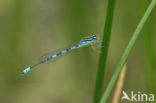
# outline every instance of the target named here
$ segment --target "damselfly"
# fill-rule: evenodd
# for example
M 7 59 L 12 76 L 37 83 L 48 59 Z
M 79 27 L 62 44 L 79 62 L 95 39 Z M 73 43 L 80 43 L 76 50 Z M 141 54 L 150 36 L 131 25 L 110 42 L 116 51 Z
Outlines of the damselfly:
M 42 56 L 40 60 L 35 64 L 30 66 L 24 70 L 23 69 L 22 74 L 25 74 L 33 68 L 39 65 L 47 62 L 54 59 L 59 56 L 72 50 L 86 46 L 90 44 L 92 46 L 97 47 L 98 41 L 99 41 L 99 37 L 95 34 L 92 34 L 91 37 L 87 37 L 83 38 L 77 43 L 67 48 L 58 50 L 54 53 L 54 52 L 47 53 L 47 54 Z

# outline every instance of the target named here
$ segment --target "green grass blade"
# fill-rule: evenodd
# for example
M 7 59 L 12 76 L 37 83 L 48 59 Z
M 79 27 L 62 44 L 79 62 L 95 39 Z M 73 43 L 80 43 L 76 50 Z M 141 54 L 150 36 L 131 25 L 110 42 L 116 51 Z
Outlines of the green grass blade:
M 130 41 L 129 42 L 129 43 L 123 54 L 123 56 L 121 58 L 119 63 L 113 76 L 112 77 L 111 81 L 109 83 L 103 96 L 100 102 L 101 103 L 106 103 L 108 99 L 108 97 L 109 97 L 112 90 L 115 85 L 115 83 L 120 73 L 120 72 L 124 65 L 132 49 L 133 48 L 136 41 L 142 28 L 150 14 L 154 7 L 156 3 L 156 0 L 152 0 L 152 1 L 149 6 L 141 20 L 136 29 Z
M 93 103 L 98 103 L 100 100 L 102 93 L 103 79 L 105 72 L 107 57 L 108 53 L 109 45 L 111 34 L 112 24 L 114 13 L 115 4 L 115 0 L 108 0 L 108 4 L 106 18 L 105 26 L 103 36 L 102 44 L 103 48 L 101 48 L 101 52 L 99 62 L 97 73 L 95 86 L 94 91 Z
M 149 21 L 154 19 L 152 16 L 147 22 L 145 26 L 144 32 L 145 36 L 144 34 L 144 40 L 145 56 L 146 63 L 147 77 L 148 81 L 147 86 L 148 86 L 148 90 L 151 92 L 155 91 L 155 95 L 156 93 L 156 88 L 155 90 L 156 84 L 155 82 L 152 82 L 156 80 L 154 80 L 155 78 L 155 70 L 156 66 L 155 61 L 156 63 L 154 56 L 154 45 L 153 41 L 154 43 L 153 35 L 154 37 L 153 29 L 155 28 L 153 24 L 154 23 L 152 23 Z M 141 2 L 141 12 L 145 12 L 145 9 L 149 1 L 148 0 L 144 0 L 142 1 Z

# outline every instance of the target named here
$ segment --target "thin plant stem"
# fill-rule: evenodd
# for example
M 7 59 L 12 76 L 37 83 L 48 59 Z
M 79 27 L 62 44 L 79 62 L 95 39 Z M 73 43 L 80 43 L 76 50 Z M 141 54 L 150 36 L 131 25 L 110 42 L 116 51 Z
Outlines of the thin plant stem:
M 154 50 L 153 37 L 154 35 L 152 31 L 153 31 L 154 27 L 153 23 L 152 23 L 148 20 L 145 26 L 144 33 L 145 34 L 144 37 L 144 42 L 145 54 L 146 66 L 147 76 L 148 84 L 147 82 L 148 90 L 151 92 L 155 91 L 156 94 L 156 88 L 155 90 L 156 84 L 156 83 L 152 81 L 156 81 L 154 80 L 155 78 L 155 71 L 156 73 L 155 68 L 156 68 L 155 61 L 156 63 L 154 56 Z M 142 0 L 141 3 L 142 4 L 141 7 L 141 12 L 145 12 L 145 9 L 146 7 L 149 2 L 148 0 Z M 153 17 L 151 17 L 150 20 L 153 20 Z
M 152 0 L 152 1 L 146 11 L 144 15 L 140 21 L 135 31 L 134 32 L 132 37 L 131 40 L 130 40 L 128 45 L 123 54 L 121 58 L 114 74 L 112 77 L 112 78 L 107 87 L 105 92 L 104 93 L 104 94 L 100 102 L 101 103 L 106 103 L 110 95 L 112 90 L 115 85 L 117 79 L 119 75 L 121 70 L 122 70 L 123 67 L 126 62 L 127 59 L 129 55 L 132 50 L 132 48 L 133 48 L 136 41 L 142 28 L 143 28 L 143 26 L 148 18 L 151 12 L 155 6 L 156 2 L 156 0 Z
M 102 44 L 101 52 L 99 62 L 97 73 L 96 77 L 96 81 L 94 91 L 93 103 L 99 103 L 102 93 L 103 81 L 105 72 L 107 57 L 108 53 L 109 45 L 111 34 L 112 25 L 114 13 L 115 4 L 115 0 L 108 0 L 108 5 L 107 9 L 106 20 L 104 30 Z
M 127 67 L 126 64 L 125 64 L 120 74 L 116 87 L 112 101 L 112 103 L 119 103 L 121 92 L 124 84 L 125 74 L 126 76 L 126 71 Z

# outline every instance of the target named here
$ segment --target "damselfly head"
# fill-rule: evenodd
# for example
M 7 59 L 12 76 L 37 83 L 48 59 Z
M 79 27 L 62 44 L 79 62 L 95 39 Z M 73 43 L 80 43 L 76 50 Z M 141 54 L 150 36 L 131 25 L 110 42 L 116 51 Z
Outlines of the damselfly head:
M 91 36 L 92 40 L 97 41 L 99 39 L 97 35 L 96 34 L 92 34 L 92 38 Z

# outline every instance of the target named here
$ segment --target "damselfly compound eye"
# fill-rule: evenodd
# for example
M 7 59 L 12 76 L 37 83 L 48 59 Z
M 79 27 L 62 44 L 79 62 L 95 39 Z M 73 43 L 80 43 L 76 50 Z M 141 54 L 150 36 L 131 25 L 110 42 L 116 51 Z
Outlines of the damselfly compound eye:
M 92 34 L 92 39 L 96 41 L 97 39 L 98 41 L 98 38 L 96 34 Z

